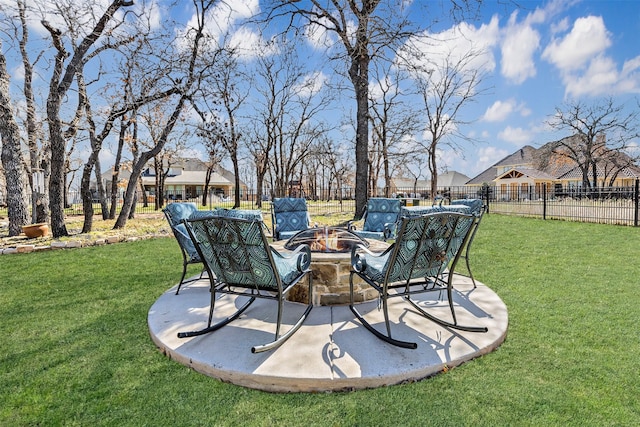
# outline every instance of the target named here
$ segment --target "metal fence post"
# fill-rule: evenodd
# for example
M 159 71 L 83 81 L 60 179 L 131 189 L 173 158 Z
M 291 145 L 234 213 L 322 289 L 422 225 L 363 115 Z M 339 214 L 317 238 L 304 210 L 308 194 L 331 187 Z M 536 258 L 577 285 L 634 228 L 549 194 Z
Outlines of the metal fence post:
M 634 192 L 634 227 L 638 227 L 638 215 L 640 195 L 639 196 L 640 181 L 637 177 L 635 181 Z
M 547 183 L 543 183 L 543 220 L 546 220 L 547 202 Z
M 485 200 L 486 212 L 487 213 L 491 212 L 490 211 L 490 186 L 488 185 L 483 185 L 481 191 L 481 198 Z

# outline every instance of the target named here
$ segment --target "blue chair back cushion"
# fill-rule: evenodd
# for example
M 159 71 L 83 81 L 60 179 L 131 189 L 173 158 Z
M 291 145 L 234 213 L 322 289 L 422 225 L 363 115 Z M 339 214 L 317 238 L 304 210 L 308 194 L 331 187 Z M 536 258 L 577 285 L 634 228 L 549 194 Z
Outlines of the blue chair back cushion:
M 480 199 L 459 199 L 453 200 L 451 202 L 452 205 L 465 205 L 469 207 L 472 214 L 477 216 L 481 214 L 483 209 L 483 201 Z
M 163 209 L 169 221 L 171 226 L 173 227 L 181 223 L 182 221 L 191 217 L 191 215 L 199 211 L 195 203 L 170 203 Z
M 291 232 L 291 236 L 296 232 L 309 228 L 309 221 L 306 200 L 301 198 L 275 198 L 273 201 L 273 207 L 276 221 L 275 228 L 278 233 Z
M 200 257 L 182 221 L 188 219 L 195 214 L 199 212 L 195 203 L 169 203 L 163 210 L 175 237 L 180 247 L 190 262 L 200 262 Z
M 370 256 L 366 254 L 360 254 L 366 266 L 367 276 L 378 283 L 383 281 L 388 273 L 387 282 L 398 282 L 418 278 L 434 277 L 440 274 L 457 254 L 473 222 L 474 217 L 451 212 L 447 213 L 443 212 L 414 218 L 403 218 L 397 239 L 393 246 L 393 250 L 389 250 L 384 256 Z
M 301 262 L 296 258 L 289 260 L 282 260 L 274 249 L 269 246 L 263 231 L 262 222 L 253 220 L 247 220 L 230 217 L 217 216 L 207 219 L 190 221 L 189 224 L 203 254 L 205 261 L 212 270 L 218 280 L 232 286 L 249 287 L 256 287 L 260 289 L 274 291 L 278 289 L 278 277 L 283 285 L 287 285 L 301 274 L 303 268 L 308 267 L 308 263 Z
M 384 232 L 385 228 L 385 224 L 392 224 L 396 222 L 401 209 L 401 200 L 394 198 L 369 198 L 367 205 L 367 211 L 365 221 L 363 227 L 363 231 L 368 232 Z

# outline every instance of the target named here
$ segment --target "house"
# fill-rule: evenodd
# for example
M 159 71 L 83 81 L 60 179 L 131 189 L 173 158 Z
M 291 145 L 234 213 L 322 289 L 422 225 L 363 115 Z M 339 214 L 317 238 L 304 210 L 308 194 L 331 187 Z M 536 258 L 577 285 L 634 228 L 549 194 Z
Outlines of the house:
M 396 194 L 405 193 L 411 197 L 411 193 L 418 193 L 422 194 L 422 197 L 428 198 L 431 187 L 431 180 L 416 180 L 412 178 L 393 178 L 391 186 L 392 192 Z M 438 175 L 437 184 L 439 189 L 450 189 L 453 187 L 462 187 L 469 181 L 469 177 L 456 171 L 448 171 Z
M 576 163 L 558 155 L 550 154 L 552 146 L 558 146 L 558 141 L 548 143 L 537 149 L 528 145 L 502 159 L 475 177 L 466 182 L 465 186 L 471 187 L 472 191 L 479 192 L 481 187 L 486 186 L 492 187 L 498 200 L 521 199 L 537 199 L 543 196 L 543 188 L 546 184 L 547 191 L 570 193 L 574 189 L 581 189 L 583 184 L 582 172 Z M 623 153 L 617 153 L 618 160 L 622 159 L 627 166 L 621 167 L 613 183 L 613 187 L 628 187 L 633 186 L 636 179 L 640 177 L 640 168 L 636 165 Z M 607 176 L 612 170 L 607 171 L 612 162 L 603 162 L 598 166 L 596 174 L 598 187 L 609 186 L 609 180 Z M 564 144 L 579 143 L 579 136 L 575 135 L 559 140 Z
M 167 199 L 174 200 L 192 199 L 202 196 L 206 179 L 207 165 L 199 159 L 191 158 L 185 158 L 175 163 L 170 169 L 164 181 L 164 194 Z M 209 182 L 209 193 L 222 198 L 232 197 L 235 189 L 234 174 L 219 166 L 211 175 Z M 156 174 L 154 166 L 150 165 L 144 169 L 141 176 L 142 184 L 148 197 L 154 197 L 156 190 Z M 131 175 L 129 168 L 122 168 L 119 175 L 121 183 L 126 183 Z M 107 192 L 110 187 L 112 169 L 102 174 Z M 240 194 L 246 194 L 247 186 L 241 182 Z

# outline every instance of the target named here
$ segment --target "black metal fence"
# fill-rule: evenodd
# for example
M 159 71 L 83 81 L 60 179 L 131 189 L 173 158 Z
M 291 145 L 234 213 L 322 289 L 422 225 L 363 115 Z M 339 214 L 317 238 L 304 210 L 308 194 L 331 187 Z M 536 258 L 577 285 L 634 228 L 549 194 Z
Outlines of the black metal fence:
M 422 188 L 398 188 L 391 196 L 401 198 L 406 205 L 430 205 L 434 203 L 449 203 L 453 200 L 463 198 L 482 198 L 487 205 L 490 213 L 494 213 L 551 219 L 635 226 L 639 226 L 640 200 L 639 182 L 637 179 L 632 187 L 600 187 L 596 189 L 584 189 L 580 187 L 548 186 L 543 184 L 531 185 L 519 183 L 505 186 L 495 186 L 473 187 L 468 186 L 450 187 L 440 187 L 435 197 L 431 197 L 430 190 Z M 355 212 L 355 200 L 349 196 L 341 198 L 329 197 L 325 199 L 307 198 L 310 215 L 349 214 Z M 269 195 L 260 195 L 250 192 L 244 192 L 241 196 L 241 209 L 261 209 L 268 215 L 271 204 Z M 138 196 L 135 213 L 160 213 L 153 197 L 143 198 Z M 206 201 L 205 208 L 212 209 L 218 207 L 231 208 L 235 205 L 232 198 L 222 196 L 212 195 Z M 82 215 L 83 211 L 79 195 L 72 191 L 68 196 L 69 203 L 65 211 L 67 215 Z M 182 199 L 180 194 L 167 194 L 164 204 L 176 201 L 189 201 L 203 207 L 202 197 L 188 199 Z M 101 214 L 101 205 L 98 200 L 94 199 L 93 207 L 96 214 Z M 2 200 L 0 200 L 0 216 L 6 216 L 6 208 L 2 208 Z M 122 204 L 122 199 L 117 199 L 116 210 L 119 214 Z
M 483 196 L 488 202 L 490 212 L 504 214 L 537 217 L 544 219 L 552 219 L 634 226 L 639 226 L 639 209 L 640 199 L 639 182 L 637 179 L 632 187 L 602 187 L 595 189 L 586 189 L 575 187 L 554 186 L 550 189 L 546 184 L 534 189 L 517 187 L 501 188 L 489 188 Z

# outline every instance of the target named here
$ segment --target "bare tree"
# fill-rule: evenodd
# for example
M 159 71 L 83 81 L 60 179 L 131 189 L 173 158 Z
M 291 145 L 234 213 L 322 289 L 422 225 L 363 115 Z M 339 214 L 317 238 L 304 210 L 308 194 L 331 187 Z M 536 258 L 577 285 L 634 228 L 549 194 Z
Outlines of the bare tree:
M 330 58 L 337 59 L 347 66 L 347 73 L 354 90 L 356 105 L 355 161 L 356 165 L 355 179 L 356 219 L 360 218 L 364 212 L 368 196 L 369 96 L 369 72 L 371 61 L 389 60 L 396 55 L 399 46 L 411 36 L 417 34 L 417 26 L 408 19 L 407 8 L 413 3 L 400 0 L 333 0 L 329 2 L 311 0 L 302 4 L 296 1 L 276 1 L 270 16 L 276 18 L 282 15 L 290 16 L 292 28 L 299 32 L 297 18 L 302 18 L 302 23 L 310 33 L 326 32 L 325 42 L 331 45 L 328 53 Z M 471 4 L 481 2 L 472 0 L 457 0 L 450 3 L 450 10 L 455 21 L 471 9 Z M 415 19 L 423 25 L 427 18 L 418 12 Z M 339 55 L 333 44 L 341 46 L 343 55 Z M 335 36 L 335 43 L 332 44 L 331 36 Z
M 134 161 L 123 204 L 122 209 L 114 225 L 114 229 L 124 228 L 133 208 L 137 182 L 147 162 L 159 153 L 166 143 L 179 120 L 185 106 L 189 102 L 195 97 L 205 76 L 209 75 L 210 71 L 216 64 L 218 49 L 207 35 L 207 21 L 210 17 L 210 12 L 220 0 L 193 0 L 195 11 L 192 27 L 187 29 L 184 39 L 183 57 L 176 58 L 173 54 L 162 53 L 157 59 L 167 68 L 166 73 L 172 81 L 170 90 L 175 92 L 175 103 L 159 136 L 157 144 L 149 150 L 139 153 Z
M 81 191 L 83 203 L 84 220 L 83 233 L 91 232 L 93 213 L 92 195 L 90 189 L 90 180 L 92 172 L 95 172 L 97 189 L 104 219 L 108 218 L 108 208 L 104 195 L 105 191 L 102 183 L 99 156 L 104 141 L 110 134 L 118 120 L 150 103 L 165 99 L 175 93 L 175 89 L 170 87 L 166 90 L 161 90 L 150 93 L 144 93 L 131 99 L 126 92 L 124 97 L 118 96 L 113 98 L 109 111 L 105 115 L 101 130 L 98 132 L 92 109 L 92 104 L 88 96 L 83 74 L 82 66 L 77 73 L 77 83 L 80 102 L 84 107 L 86 120 L 88 124 L 88 131 L 91 151 L 88 159 L 84 166 L 81 183 Z M 115 43 L 103 45 L 103 48 L 114 49 L 129 42 L 129 39 L 123 39 Z M 151 132 L 153 138 L 155 133 Z
M 235 180 L 234 187 L 234 208 L 238 208 L 240 204 L 240 179 L 239 158 L 240 142 L 247 134 L 239 120 L 239 112 L 249 93 L 249 89 L 241 83 L 247 80 L 239 65 L 237 54 L 234 49 L 229 48 L 220 50 L 220 67 L 210 80 L 214 99 L 211 109 L 214 113 L 209 115 L 196 107 L 202 119 L 206 123 L 211 136 L 219 142 L 226 150 L 232 163 Z M 205 98 L 205 105 L 208 103 Z
M 53 237 L 59 237 L 68 235 L 64 219 L 64 194 L 65 136 L 61 114 L 61 107 L 77 73 L 83 65 L 85 58 L 89 51 L 102 35 L 109 23 L 120 9 L 133 5 L 133 1 L 127 0 L 113 0 L 99 17 L 92 29 L 88 31 L 79 44 L 73 46 L 73 52 L 71 56 L 63 42 L 63 31 L 43 19 L 42 23 L 49 33 L 57 53 L 54 62 L 52 75 L 50 80 L 49 93 L 47 101 L 47 117 L 51 150 L 51 171 L 49 191 L 51 214 L 51 225 Z M 84 110 L 80 105 L 77 111 Z
M 381 5 L 381 0 L 343 1 L 322 2 L 318 0 L 310 0 L 311 7 L 300 6 L 298 2 L 285 2 L 292 7 L 285 10 L 293 17 L 300 17 L 304 19 L 310 31 L 325 31 L 336 36 L 345 53 L 343 60 L 348 63 L 348 75 L 354 89 L 356 104 L 356 122 L 355 155 L 356 164 L 355 185 L 356 207 L 355 217 L 360 218 L 365 210 L 368 194 L 369 103 L 369 66 L 373 56 L 377 55 L 387 46 L 398 40 L 398 36 L 405 29 L 404 20 L 391 19 L 392 16 L 397 16 L 394 11 L 403 9 L 401 1 L 381 13 L 376 11 Z M 277 11 L 282 10 L 276 6 Z
M 23 91 L 25 100 L 26 112 L 25 116 L 26 126 L 27 143 L 29 150 L 29 167 L 31 179 L 35 171 L 42 171 L 43 183 L 43 192 L 37 192 L 31 182 L 32 191 L 33 222 L 40 223 L 49 221 L 48 179 L 50 172 L 49 157 L 44 155 L 48 148 L 43 141 L 42 121 L 38 119 L 36 111 L 36 103 L 33 86 L 33 67 L 42 56 L 42 52 L 38 53 L 35 60 L 31 62 L 28 49 L 29 31 L 26 18 L 27 12 L 26 0 L 16 0 L 16 6 L 18 10 L 19 20 L 20 26 L 16 25 L 14 33 L 16 40 L 18 40 L 24 71 Z M 42 146 L 37 145 L 39 140 Z
M 178 163 L 179 152 L 183 150 L 190 135 L 189 127 L 183 126 L 179 126 L 185 122 L 184 113 L 178 120 L 176 127 L 172 133 L 167 139 L 162 148 L 153 158 L 153 167 L 155 174 L 155 191 L 156 195 L 155 204 L 155 210 L 161 209 L 164 205 L 164 189 L 165 181 L 172 167 Z M 167 124 L 167 118 L 165 112 L 169 103 L 165 100 L 161 100 L 151 105 L 139 109 L 138 119 L 138 123 L 143 126 L 148 139 L 136 139 L 140 147 L 150 150 L 159 144 L 162 133 Z M 143 202 L 146 198 L 146 194 L 143 192 Z
M 391 197 L 391 181 L 394 162 L 401 161 L 411 154 L 415 154 L 415 147 L 408 151 L 403 149 L 403 141 L 411 137 L 417 132 L 420 121 L 420 116 L 406 104 L 407 94 L 402 91 L 400 83 L 405 77 L 402 71 L 393 66 L 374 67 L 373 72 L 376 80 L 370 93 L 370 115 L 372 134 L 369 154 L 371 195 L 376 195 L 377 184 L 380 178 L 379 173 L 383 172 L 385 197 Z
M 411 64 L 407 64 L 413 74 L 418 92 L 422 97 L 425 115 L 427 140 L 422 143 L 428 156 L 428 169 L 431 175 L 431 196 L 436 195 L 438 186 L 438 160 L 439 150 L 444 143 L 455 150 L 459 148 L 455 141 L 460 140 L 471 141 L 468 136 L 460 132 L 460 127 L 471 122 L 462 120 L 459 113 L 468 104 L 474 101 L 487 90 L 481 87 L 485 74 L 482 66 L 478 66 L 477 62 L 482 53 L 472 49 L 459 56 L 450 51 L 441 57 L 426 57 L 420 52 L 416 52 Z
M 0 134 L 2 141 L 1 161 L 4 168 L 7 187 L 7 201 L 9 224 L 9 235 L 14 236 L 21 233 L 23 225 L 27 224 L 28 215 L 24 192 L 26 187 L 24 179 L 24 171 L 20 147 L 21 141 L 19 127 L 15 119 L 9 92 L 9 75 L 7 71 L 5 55 L 0 52 Z M 0 40 L 0 51 L 3 44 Z
M 631 155 L 632 142 L 636 141 L 640 137 L 639 126 L 640 110 L 633 108 L 626 110 L 624 104 L 615 104 L 612 98 L 598 100 L 590 104 L 580 101 L 569 101 L 562 107 L 557 107 L 555 115 L 547 122 L 553 129 L 571 132 L 571 136 L 547 145 L 546 154 L 543 154 L 543 162 L 560 161 L 564 160 L 578 167 L 581 172 L 583 188 L 588 189 L 596 189 L 598 185 L 598 176 L 602 176 L 603 186 L 607 180 L 612 184 L 623 169 L 636 163 L 639 157 Z
M 297 54 L 295 43 L 282 39 L 278 43 L 279 51 L 277 55 L 258 57 L 255 78 L 256 100 L 254 104 L 254 114 L 259 125 L 254 134 L 254 143 L 250 148 L 256 164 L 259 193 L 261 193 L 263 179 L 270 170 L 272 179 L 272 196 L 282 197 L 287 194 L 290 182 L 294 179 L 296 172 L 300 171 L 313 141 L 321 137 L 326 131 L 324 123 L 318 119 L 328 100 L 323 80 L 319 74 L 311 72 Z
M 207 166 L 201 204 L 205 207 L 207 205 L 210 183 L 212 175 L 220 165 L 224 157 L 224 147 L 222 146 L 215 130 L 211 128 L 211 123 L 206 121 L 206 117 L 203 117 L 202 123 L 198 125 L 195 134 L 201 139 L 207 154 L 207 161 L 205 162 Z

